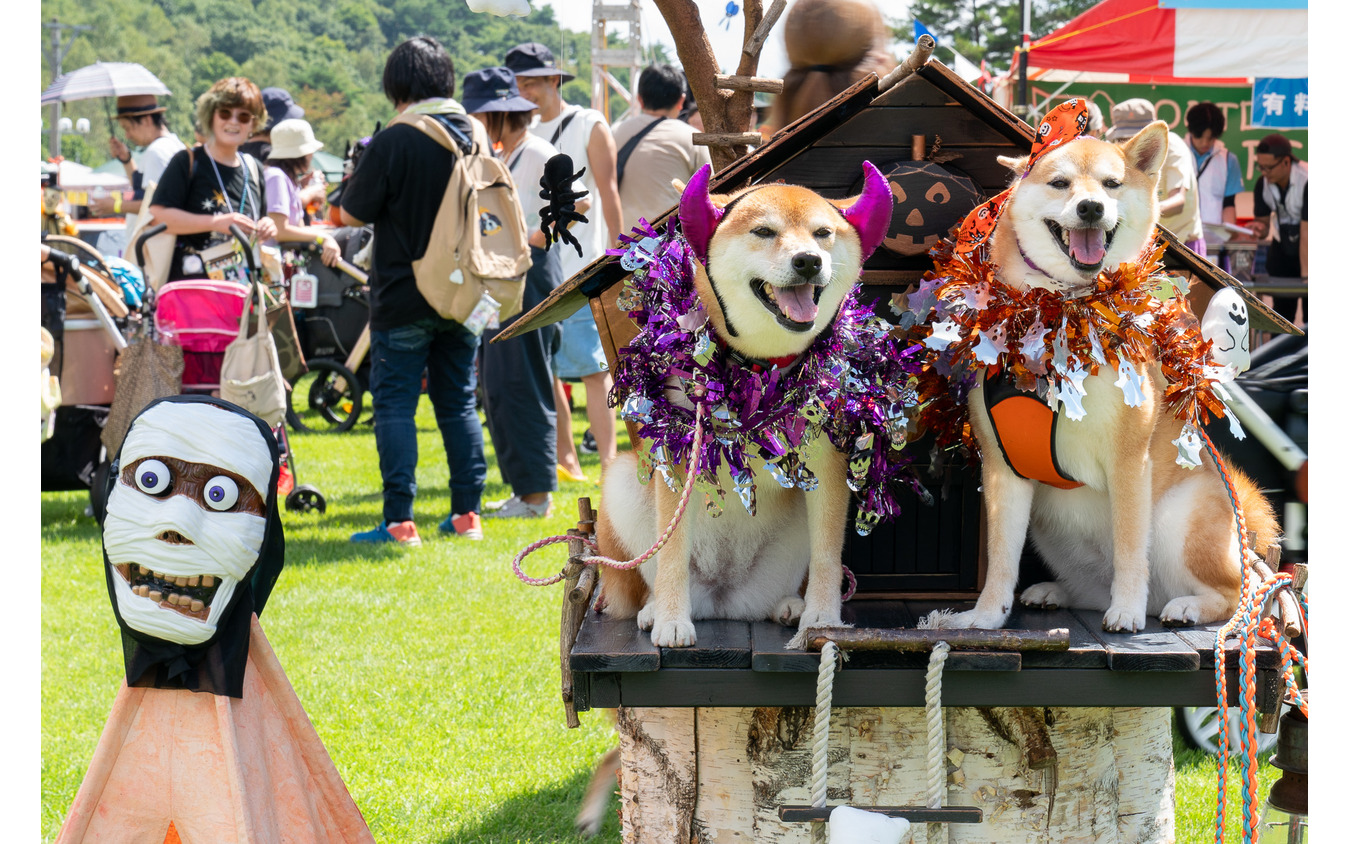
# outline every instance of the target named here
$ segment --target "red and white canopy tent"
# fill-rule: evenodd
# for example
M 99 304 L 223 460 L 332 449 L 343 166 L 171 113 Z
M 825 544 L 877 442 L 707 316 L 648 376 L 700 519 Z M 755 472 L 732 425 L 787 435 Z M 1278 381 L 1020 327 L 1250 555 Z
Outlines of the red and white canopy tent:
M 1042 81 L 1082 81 L 1160 84 L 1250 85 L 1254 76 L 1296 78 L 1308 77 L 1308 0 L 1104 0 L 1055 31 L 1030 44 L 1028 77 Z M 1019 56 L 1014 56 L 1013 72 L 995 82 L 994 99 L 1006 105 L 1011 105 Z

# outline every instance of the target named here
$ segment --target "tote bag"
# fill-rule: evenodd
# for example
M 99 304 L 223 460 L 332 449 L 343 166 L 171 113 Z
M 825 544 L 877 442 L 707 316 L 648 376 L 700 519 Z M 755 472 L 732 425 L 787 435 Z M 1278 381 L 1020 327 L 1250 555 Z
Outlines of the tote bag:
M 221 370 L 220 394 L 222 398 L 241 406 L 272 426 L 279 425 L 285 416 L 287 386 L 282 373 L 276 345 L 266 321 L 266 311 L 261 285 L 254 283 L 252 287 L 257 316 L 257 330 L 252 331 L 251 306 L 246 306 L 241 314 L 237 338 L 226 347 Z

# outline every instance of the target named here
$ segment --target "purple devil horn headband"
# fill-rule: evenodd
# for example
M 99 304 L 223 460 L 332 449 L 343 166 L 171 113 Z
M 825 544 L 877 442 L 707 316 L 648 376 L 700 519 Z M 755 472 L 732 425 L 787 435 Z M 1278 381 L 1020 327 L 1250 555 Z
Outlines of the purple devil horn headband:
M 865 176 L 863 193 L 850 206 L 840 210 L 846 220 L 858 233 L 861 245 L 862 260 L 866 260 L 880 244 L 888 232 L 893 204 L 886 179 L 874 165 L 864 160 L 863 167 Z M 723 210 L 715 206 L 710 197 L 708 188 L 712 166 L 704 164 L 689 180 L 680 200 L 679 215 L 683 233 L 700 262 L 706 262 L 708 246 L 715 230 L 723 215 Z
M 724 212 L 713 204 L 709 196 L 708 185 L 711 174 L 711 165 L 705 164 L 691 177 L 681 197 L 679 209 L 679 214 L 682 231 L 700 263 L 707 260 L 707 249 L 713 233 Z
M 889 230 L 893 207 L 893 201 L 886 179 L 870 161 L 863 161 L 864 187 L 862 193 L 854 203 L 842 211 L 844 217 L 859 235 L 861 246 L 861 260 L 865 261 L 882 242 Z

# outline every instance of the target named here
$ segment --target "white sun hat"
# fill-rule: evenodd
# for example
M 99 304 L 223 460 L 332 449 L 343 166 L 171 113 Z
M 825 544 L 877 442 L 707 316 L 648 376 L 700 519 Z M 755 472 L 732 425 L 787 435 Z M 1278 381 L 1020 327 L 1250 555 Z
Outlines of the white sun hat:
M 312 153 L 324 147 L 323 143 L 316 140 L 312 128 L 308 122 L 302 119 L 287 119 L 276 124 L 271 131 L 271 146 L 270 159 L 296 159 Z

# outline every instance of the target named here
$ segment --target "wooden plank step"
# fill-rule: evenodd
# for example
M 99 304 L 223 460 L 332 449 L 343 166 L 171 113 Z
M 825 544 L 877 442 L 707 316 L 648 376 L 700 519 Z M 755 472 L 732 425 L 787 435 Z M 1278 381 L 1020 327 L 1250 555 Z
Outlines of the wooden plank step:
M 660 668 L 715 668 L 742 669 L 751 667 L 751 626 L 749 622 L 734 620 L 703 620 L 695 622 L 696 645 L 688 648 L 660 648 Z M 645 638 L 649 633 L 641 633 Z
M 1101 629 L 1104 612 L 1075 609 L 1070 611 L 1105 648 L 1107 656 L 1107 667 L 1114 671 L 1179 672 L 1200 670 L 1200 657 L 1195 648 L 1183 640 L 1170 629 L 1162 626 L 1156 617 L 1147 617 L 1145 629 L 1137 633 L 1109 633 Z
M 1223 624 L 1215 624 L 1186 628 L 1173 628 L 1173 632 L 1184 641 L 1196 649 L 1202 669 L 1213 669 L 1215 663 L 1213 647 L 1216 634 Z M 1274 670 L 1280 667 L 1279 653 L 1274 644 L 1268 640 L 1257 637 L 1258 646 L 1256 660 L 1257 668 L 1261 670 Z M 1237 669 L 1241 643 L 1235 639 L 1225 641 L 1225 660 L 1227 669 L 1233 670 Z
M 656 672 L 661 666 L 661 651 L 652 644 L 648 633 L 639 629 L 634 619 L 613 619 L 590 610 L 584 619 L 570 658 L 570 663 L 574 672 Z

